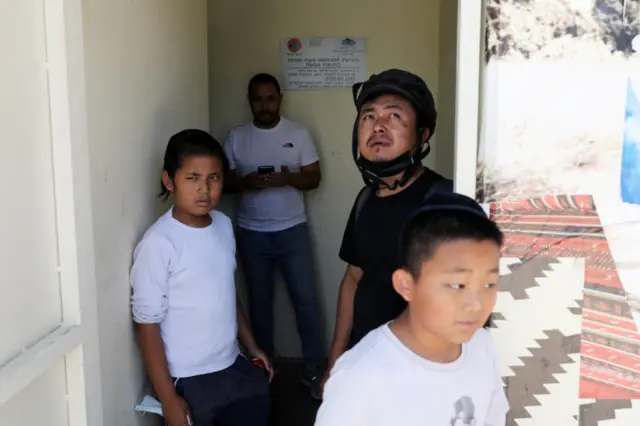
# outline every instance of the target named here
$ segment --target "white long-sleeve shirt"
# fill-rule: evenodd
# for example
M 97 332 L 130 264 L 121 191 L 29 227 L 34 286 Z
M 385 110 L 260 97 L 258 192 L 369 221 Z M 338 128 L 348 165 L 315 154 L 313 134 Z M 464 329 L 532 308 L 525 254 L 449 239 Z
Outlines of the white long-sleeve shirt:
M 230 366 L 238 356 L 235 275 L 236 266 L 234 233 L 230 219 L 221 212 L 211 211 L 212 224 L 204 228 L 190 227 L 174 219 L 171 208 L 149 228 L 134 251 L 134 263 L 131 271 L 132 299 L 132 314 L 135 322 L 145 324 L 159 323 L 170 373 L 174 378 L 183 378 L 222 370 Z

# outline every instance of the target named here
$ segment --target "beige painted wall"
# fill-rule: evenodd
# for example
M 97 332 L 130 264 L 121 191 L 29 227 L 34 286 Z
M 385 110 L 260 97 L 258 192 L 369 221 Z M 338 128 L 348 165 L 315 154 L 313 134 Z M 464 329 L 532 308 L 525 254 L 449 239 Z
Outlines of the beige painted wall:
M 424 77 L 439 101 L 442 96 L 451 97 L 447 107 L 453 109 L 453 93 L 448 93 L 451 84 L 439 86 L 439 71 L 450 72 L 451 64 L 450 57 L 445 68 L 440 67 L 440 50 L 443 45 L 455 48 L 455 39 L 450 43 L 440 43 L 441 0 L 399 0 L 393 4 L 383 0 L 319 1 L 267 0 L 262 1 L 242 0 L 235 1 L 209 0 L 209 50 L 211 131 L 217 138 L 224 139 L 229 129 L 250 119 L 246 96 L 246 86 L 250 77 L 257 72 L 269 72 L 279 76 L 279 47 L 281 40 L 289 36 L 363 36 L 368 38 L 368 72 L 372 73 L 393 67 L 407 69 Z M 316 140 L 323 170 L 323 181 L 320 188 L 307 196 L 307 205 L 314 244 L 320 302 L 324 318 L 325 334 L 329 340 L 333 329 L 338 288 L 345 266 L 337 255 L 347 217 L 362 181 L 352 161 L 350 134 L 355 113 L 350 90 L 285 92 L 283 114 L 308 126 Z M 280 282 L 276 303 L 276 346 L 280 356 L 299 356 L 300 352 L 291 307 Z M 425 162 L 448 176 L 453 174 L 453 124 L 447 125 L 442 119 L 440 124 L 445 130 L 442 137 L 436 132 L 432 153 Z M 226 200 L 224 210 L 232 212 L 232 200 Z M 443 7 L 451 7 L 454 0 L 442 0 Z M 438 92 L 441 87 L 448 89 L 443 95 Z M 455 33 L 455 26 L 446 34 Z M 447 118 L 452 120 L 452 111 Z
M 130 289 L 128 276 L 133 248 L 144 231 L 161 211 L 157 199 L 163 152 L 169 136 L 186 127 L 208 128 L 208 98 L 206 4 L 205 0 L 178 1 L 174 0 L 87 0 L 83 3 L 87 91 L 88 125 L 91 161 L 91 179 L 99 319 L 99 336 L 101 355 L 104 410 L 104 424 L 129 426 L 141 421 L 133 409 L 145 379 L 134 337 L 129 305 Z
M 456 100 L 457 46 L 457 34 L 458 0 L 444 0 L 440 9 L 439 58 L 438 91 L 438 124 L 437 133 L 439 142 L 437 157 L 437 167 L 438 171 L 449 177 L 453 177 L 454 173 L 455 110 Z

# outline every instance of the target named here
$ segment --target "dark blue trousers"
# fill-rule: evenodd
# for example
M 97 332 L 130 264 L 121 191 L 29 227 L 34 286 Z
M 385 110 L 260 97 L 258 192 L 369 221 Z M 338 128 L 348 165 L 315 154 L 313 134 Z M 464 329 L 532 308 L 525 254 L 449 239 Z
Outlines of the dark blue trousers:
M 192 422 L 194 426 L 267 426 L 269 419 L 269 387 L 267 371 L 252 364 L 240 355 L 231 366 L 224 370 L 207 374 L 185 378 L 176 379 L 176 392 L 186 401 L 190 408 L 192 416 Z
M 285 282 L 295 313 L 298 331 L 302 345 L 302 352 L 306 367 L 313 370 L 324 358 L 318 302 L 316 297 L 314 269 L 309 231 L 306 222 L 287 229 L 275 232 L 259 232 L 238 228 L 236 235 L 238 250 L 244 269 L 248 288 L 250 316 L 256 342 L 270 357 L 274 357 L 274 323 L 273 316 L 275 271 L 279 267 Z

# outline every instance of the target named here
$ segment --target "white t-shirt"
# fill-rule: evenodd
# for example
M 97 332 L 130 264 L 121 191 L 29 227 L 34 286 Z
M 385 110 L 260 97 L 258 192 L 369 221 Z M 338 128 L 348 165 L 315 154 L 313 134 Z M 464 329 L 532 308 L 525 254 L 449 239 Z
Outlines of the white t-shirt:
M 204 228 L 190 227 L 174 219 L 171 208 L 149 228 L 134 251 L 134 263 L 131 271 L 132 299 L 132 314 L 135 322 L 145 324 L 159 323 L 171 377 L 181 378 L 210 373 L 222 370 L 230 366 L 239 354 L 237 338 L 236 293 L 234 275 L 236 269 L 235 242 L 231 220 L 219 211 L 211 211 L 212 224 Z
M 326 384 L 322 404 L 317 415 L 315 426 L 428 426 L 505 426 L 508 405 L 499 374 L 496 351 L 489 334 L 486 330 L 480 328 L 469 342 L 463 345 L 461 355 L 456 361 L 446 364 L 431 362 L 419 356 L 404 346 L 386 324 L 370 333 L 337 361 Z
M 224 148 L 232 170 L 236 170 L 237 176 L 245 176 L 263 166 L 272 166 L 279 172 L 282 165 L 286 165 L 291 172 L 299 172 L 301 167 L 314 163 L 319 160 L 312 137 L 305 127 L 282 117 L 277 125 L 271 129 L 260 129 L 252 123 L 233 129 L 228 136 Z M 303 193 L 289 185 L 278 188 L 268 188 L 257 191 L 246 191 L 242 193 L 238 213 L 238 225 L 243 228 L 256 231 L 267 232 L 281 231 L 307 221 Z

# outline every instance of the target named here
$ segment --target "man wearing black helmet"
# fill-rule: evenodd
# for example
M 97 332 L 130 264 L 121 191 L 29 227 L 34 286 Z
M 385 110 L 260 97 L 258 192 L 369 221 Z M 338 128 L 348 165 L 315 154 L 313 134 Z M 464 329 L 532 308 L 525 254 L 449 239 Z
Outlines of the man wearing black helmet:
M 366 185 L 356 199 L 345 230 L 339 256 L 348 266 L 340 287 L 336 322 L 326 377 L 338 357 L 372 330 L 397 317 L 406 308 L 406 302 L 393 290 L 392 275 L 398 266 L 398 235 L 407 217 L 429 192 L 437 190 L 452 191 L 452 181 L 423 166 L 422 161 L 430 151 L 429 141 L 435 131 L 437 114 L 433 97 L 425 82 L 419 77 L 406 71 L 391 69 L 370 77 L 367 81 L 353 85 L 354 100 L 358 114 L 353 129 L 353 157 Z

